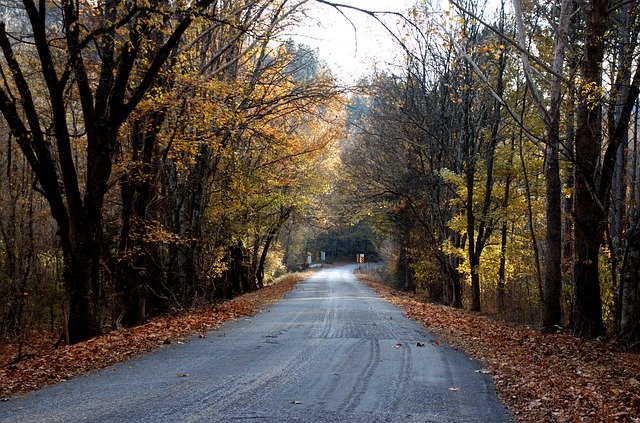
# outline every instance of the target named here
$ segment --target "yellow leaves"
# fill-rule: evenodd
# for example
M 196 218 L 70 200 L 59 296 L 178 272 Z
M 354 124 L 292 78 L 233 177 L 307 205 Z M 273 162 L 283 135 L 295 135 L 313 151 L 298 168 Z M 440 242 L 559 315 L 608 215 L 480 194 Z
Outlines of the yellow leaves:
M 443 180 L 447 183 L 457 188 L 457 189 L 462 195 L 464 189 L 466 193 L 466 183 L 462 175 L 456 173 L 446 168 L 442 168 L 438 173 Z
M 457 257 L 463 261 L 466 257 L 466 252 L 461 248 L 453 246 L 449 240 L 447 240 L 443 243 L 442 248 L 443 252 L 447 254 L 452 256 Z
M 176 167 L 177 172 L 181 173 L 186 170 L 191 166 L 195 164 L 198 158 L 200 149 L 200 143 L 187 138 L 181 138 L 173 141 L 168 147 L 166 157 L 173 162 Z
M 496 60 L 499 59 L 505 48 L 505 45 L 501 43 L 497 44 L 493 43 L 483 43 L 485 44 L 476 45 L 475 48 L 476 52 L 487 55 Z
M 177 69 L 188 69 L 190 66 L 190 62 L 189 58 L 185 52 L 180 52 L 175 58 L 175 65 Z
M 226 245 L 231 238 L 243 242 L 248 233 L 264 233 L 281 209 L 302 208 L 311 204 L 313 196 L 326 192 L 329 188 L 328 176 L 339 161 L 336 143 L 346 134 L 344 100 L 337 95 L 331 78 L 314 67 L 300 70 L 301 62 L 306 63 L 307 56 L 298 57 L 287 45 L 269 47 L 266 58 L 259 44 L 241 53 L 234 65 L 225 64 L 226 55 L 205 72 L 198 71 L 205 60 L 199 48 L 185 48 L 174 59 L 170 71 L 171 89 L 157 90 L 147 96 L 136 111 L 138 122 L 146 122 L 145 116 L 161 112 L 164 118 L 157 137 L 160 154 L 175 173 L 178 180 L 187 180 L 194 170 L 211 180 L 201 182 L 208 185 L 206 219 L 212 227 L 222 228 L 220 236 L 228 238 L 220 242 Z M 158 224 L 146 223 L 144 242 L 165 243 L 180 242 Z M 223 273 L 225 257 L 213 251 L 208 262 L 213 263 L 207 274 L 215 275 Z M 140 164 L 132 163 L 122 166 L 120 174 L 135 175 Z M 210 173 L 202 172 L 201 168 L 216 169 Z M 197 39 L 198 33 L 189 34 Z
M 461 26 L 464 26 L 466 22 L 465 18 L 462 16 L 458 16 L 452 19 L 453 21 L 454 22 Z
M 465 234 L 466 232 L 466 217 L 463 213 L 460 213 L 453 215 L 448 223 L 448 226 L 455 231 L 461 234 Z
M 594 81 L 588 81 L 578 80 L 577 83 L 579 88 L 579 92 L 583 100 L 587 102 L 587 107 L 591 110 L 595 109 L 599 104 L 601 100 L 605 94 L 604 88 L 598 83 Z
M 132 222 L 131 239 L 139 241 L 146 244 L 159 244 L 163 245 L 184 243 L 189 241 L 180 237 L 179 235 L 167 230 L 162 224 L 161 222 L 153 220 L 142 220 L 138 218 L 133 218 Z

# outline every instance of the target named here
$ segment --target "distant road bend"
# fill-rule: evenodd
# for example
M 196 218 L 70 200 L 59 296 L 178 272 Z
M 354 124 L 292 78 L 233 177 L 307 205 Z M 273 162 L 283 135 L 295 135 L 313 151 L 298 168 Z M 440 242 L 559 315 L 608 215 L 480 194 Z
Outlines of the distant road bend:
M 490 380 L 478 371 L 480 365 L 448 347 L 434 345 L 432 336 L 417 323 L 405 317 L 399 309 L 383 301 L 371 290 L 359 283 L 352 274 L 353 266 L 321 271 L 299 285 L 283 300 L 254 317 L 227 324 L 204 339 L 195 338 L 183 344 L 173 344 L 148 355 L 0 404 L 0 422 L 201 422 L 234 421 L 368 422 L 379 421 L 408 422 L 511 422 L 512 418 L 496 397 Z

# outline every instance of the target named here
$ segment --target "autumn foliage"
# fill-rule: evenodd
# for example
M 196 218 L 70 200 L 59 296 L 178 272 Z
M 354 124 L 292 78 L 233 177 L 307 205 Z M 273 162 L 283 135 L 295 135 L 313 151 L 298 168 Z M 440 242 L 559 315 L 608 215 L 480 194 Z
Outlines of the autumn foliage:
M 390 288 L 371 276 L 361 275 L 360 279 L 372 287 L 386 299 L 404 309 L 407 315 L 421 322 L 443 342 L 463 351 L 481 362 L 485 368 L 479 370 L 492 376 L 498 394 L 520 422 L 637 422 L 640 415 L 640 356 L 636 353 L 620 350 L 615 343 L 607 341 L 589 341 L 578 339 L 568 334 L 544 334 L 536 329 L 500 322 L 486 316 L 446 306 L 426 303 L 412 295 L 400 292 Z
M 404 290 L 418 290 L 431 300 L 454 306 L 500 313 L 507 319 L 537 325 L 546 333 L 569 327 L 576 336 L 594 339 L 614 333 L 622 344 L 632 347 L 640 346 L 640 245 L 638 238 L 640 223 L 640 164 L 638 103 L 640 88 L 638 1 L 614 3 L 604 0 L 540 2 L 517 0 L 487 4 L 473 0 L 451 0 L 445 3 L 417 2 L 397 29 L 406 51 L 402 66 L 378 70 L 361 84 L 361 91 L 353 96 L 349 109 L 350 136 L 341 156 L 350 182 L 345 189 L 361 207 L 359 218 L 375 228 L 372 238 L 388 265 L 388 279 Z
M 41 331 L 31 331 L 22 344 L 5 338 L 0 348 L 0 398 L 6 399 L 10 396 L 28 392 L 46 385 L 61 382 L 84 373 L 100 369 L 170 344 L 188 342 L 197 336 L 206 337 L 209 331 L 217 328 L 225 322 L 254 314 L 270 302 L 282 297 L 308 274 L 298 273 L 280 278 L 277 282 L 262 289 L 225 302 L 205 307 L 177 316 L 158 317 L 142 325 L 131 328 L 116 330 L 77 344 L 55 348 L 55 344 L 58 334 Z
M 30 330 L 49 326 L 63 332 L 67 344 L 79 343 L 114 327 L 132 327 L 153 317 L 225 299 L 260 288 L 286 271 L 283 262 L 302 263 L 303 247 L 280 235 L 288 220 L 307 213 L 312 196 L 329 188 L 318 176 L 331 170 L 336 143 L 344 131 L 343 92 L 314 51 L 287 38 L 306 8 L 305 2 L 258 0 L 231 2 L 99 1 L 57 2 L 25 0 L 0 9 L 0 129 L 3 144 L 0 159 L 9 183 L 0 185 L 0 294 L 8 300 L 0 305 L 0 334 L 24 338 Z

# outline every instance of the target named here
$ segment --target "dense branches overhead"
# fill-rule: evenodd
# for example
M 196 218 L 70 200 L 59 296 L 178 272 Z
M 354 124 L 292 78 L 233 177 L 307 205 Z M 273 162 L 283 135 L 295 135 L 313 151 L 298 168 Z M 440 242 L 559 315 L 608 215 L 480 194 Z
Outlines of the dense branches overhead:
M 37 2 L 6 0 L 0 15 L 0 108 L 3 125 L 10 130 L 9 152 L 17 145 L 34 176 L 33 188 L 44 196 L 59 237 L 65 290 L 68 303 L 68 341 L 73 342 L 98 334 L 105 326 L 142 322 L 147 315 L 253 289 L 278 267 L 267 263 L 268 252 L 276 245 L 279 229 L 292 214 L 305 207 L 307 196 L 325 189 L 312 178 L 330 160 L 333 143 L 341 134 L 340 92 L 314 51 L 281 38 L 284 29 L 295 22 L 308 1 L 267 0 L 175 2 L 163 1 Z
M 49 321 L 62 327 L 68 343 L 86 339 L 110 327 L 137 324 L 152 315 L 254 290 L 288 267 L 303 267 L 319 245 L 336 258 L 362 252 L 385 257 L 400 288 L 422 290 L 430 298 L 457 307 L 494 311 L 523 322 L 539 322 L 546 332 L 570 326 L 577 335 L 594 338 L 610 330 L 631 346 L 640 340 L 640 290 L 638 272 L 638 95 L 640 91 L 637 2 L 563 0 L 542 4 L 526 0 L 498 3 L 495 11 L 473 0 L 453 1 L 443 6 L 421 1 L 403 15 L 323 0 L 71 1 L 3 0 L 0 12 L 0 90 L 1 164 L 9 182 L 1 185 L 1 293 L 11 299 L 1 306 L 2 332 L 23 333 L 29 322 L 42 321 L 44 313 L 28 292 L 43 292 Z M 285 38 L 311 4 L 343 13 L 360 13 L 385 28 L 406 54 L 393 70 L 376 71 L 349 94 L 341 90 L 315 51 Z
M 620 301 L 639 289 L 628 266 L 635 266 L 634 243 L 623 228 L 638 226 L 633 217 L 638 207 L 637 164 L 638 32 L 635 2 L 561 1 L 544 4 L 517 0 L 490 10 L 474 1 L 453 1 L 442 9 L 422 3 L 407 13 L 407 34 L 403 40 L 407 55 L 404 72 L 378 73 L 368 81 L 366 93 L 353 100 L 352 142 L 344 154 L 345 166 L 359 182 L 359 195 L 367 199 L 371 212 L 379 216 L 380 230 L 390 235 L 397 245 L 389 257 L 399 264 L 396 274 L 405 286 L 423 287 L 432 298 L 460 307 L 459 291 L 472 309 L 489 308 L 525 320 L 537 321 L 540 310 L 543 329 L 553 331 L 570 324 L 577 335 L 595 337 L 603 334 L 607 325 L 630 339 L 638 339 L 638 320 L 621 322 L 618 317 L 639 306 Z

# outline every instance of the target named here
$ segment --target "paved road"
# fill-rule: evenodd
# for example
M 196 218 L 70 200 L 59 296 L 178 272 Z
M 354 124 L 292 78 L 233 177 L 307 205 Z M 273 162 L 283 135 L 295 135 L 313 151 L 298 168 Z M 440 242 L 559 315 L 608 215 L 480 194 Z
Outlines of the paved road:
M 372 291 L 356 281 L 348 267 L 320 271 L 295 289 L 283 300 L 251 319 L 243 319 L 224 326 L 204 339 L 194 338 L 183 344 L 173 344 L 143 357 L 0 404 L 0 422 L 42 421 L 187 422 L 242 421 L 362 422 L 381 421 L 406 422 L 511 422 L 511 418 L 496 398 L 489 379 L 476 371 L 479 365 L 457 352 L 446 347 L 434 345 L 432 336 L 415 322 L 403 316 L 399 309 L 383 301 Z

